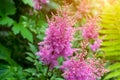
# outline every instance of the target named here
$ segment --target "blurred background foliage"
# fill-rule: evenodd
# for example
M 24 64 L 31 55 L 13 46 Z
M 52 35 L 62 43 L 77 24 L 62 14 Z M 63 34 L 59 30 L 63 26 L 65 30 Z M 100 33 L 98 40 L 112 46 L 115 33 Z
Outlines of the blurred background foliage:
M 43 5 L 43 7 L 41 10 L 37 11 L 33 9 L 33 4 L 32 0 L 1 0 L 0 3 L 0 80 L 46 80 L 47 67 L 40 62 L 35 54 L 36 53 L 38 49 L 37 48 L 38 44 L 37 43 L 43 40 L 45 35 L 45 31 L 48 26 L 46 18 L 46 15 L 51 18 L 51 12 L 56 13 L 56 9 L 60 7 L 61 6 L 63 6 L 64 2 L 63 0 L 50 0 L 50 3 L 46 5 Z M 120 18 L 119 20 L 120 14 L 120 0 L 85 0 L 83 1 L 89 2 L 86 4 L 91 4 L 90 7 L 89 11 L 82 11 L 85 12 L 80 14 L 81 16 L 75 26 L 76 27 L 78 27 L 85 23 L 86 19 L 86 17 L 98 15 L 100 16 L 100 19 L 99 26 L 101 26 L 100 36 L 103 38 L 103 43 L 101 49 L 105 53 L 105 57 L 107 61 L 107 66 L 106 66 L 110 71 L 109 73 L 105 74 L 105 76 L 101 79 L 106 80 L 120 80 Z M 71 15 L 75 13 L 77 9 L 78 5 L 82 0 L 64 0 L 68 3 L 66 4 L 71 4 L 72 2 L 72 6 L 70 6 L 70 12 L 74 12 Z M 62 72 L 60 72 L 57 67 L 54 71 L 56 73 L 52 74 L 48 73 L 48 75 L 55 75 L 50 79 L 53 80 L 63 80 L 61 75 L 58 74 Z M 81 39 L 80 32 L 79 32 L 75 34 L 75 36 L 77 41 L 73 42 L 73 47 L 80 47 L 80 46 L 76 44 L 79 44 Z M 103 56 L 103 54 L 98 54 L 98 56 Z M 81 8 L 85 9 L 84 4 Z M 63 61 L 60 57 L 59 62 Z
M 105 51 L 105 56 L 106 60 L 110 61 L 109 62 L 108 67 L 110 71 L 105 77 L 104 80 L 120 80 L 120 17 L 119 19 L 120 15 L 120 2 L 119 0 L 115 0 L 115 2 L 111 4 L 107 4 L 104 8 L 100 16 L 101 18 L 101 22 L 100 24 L 102 29 L 101 29 L 100 33 L 103 38 L 104 36 L 102 45 L 101 50 Z

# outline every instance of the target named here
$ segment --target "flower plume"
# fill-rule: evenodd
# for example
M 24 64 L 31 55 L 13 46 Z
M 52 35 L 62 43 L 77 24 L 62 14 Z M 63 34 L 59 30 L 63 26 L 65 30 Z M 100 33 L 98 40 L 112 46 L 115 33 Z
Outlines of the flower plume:
M 45 37 L 43 42 L 40 42 L 39 51 L 38 53 L 37 51 L 37 55 L 40 56 L 40 60 L 43 61 L 44 64 L 50 65 L 51 69 L 52 68 L 57 65 L 58 65 L 57 60 L 60 56 L 62 56 L 66 59 L 67 57 L 72 55 L 73 51 L 74 50 L 70 47 L 72 46 L 71 43 L 73 36 L 74 30 L 71 24 L 69 24 L 69 22 L 67 18 L 68 17 L 63 16 L 65 17 L 57 15 L 53 15 L 52 19 L 47 21 L 49 22 L 48 23 L 49 27 L 47 29 L 46 33 L 46 37 Z
M 95 58 L 95 56 L 94 56 L 91 58 L 85 58 L 87 55 L 87 51 L 85 50 L 85 46 L 83 46 L 82 49 L 82 53 L 80 54 L 78 54 L 70 59 L 62 63 L 64 64 L 61 66 L 61 68 L 63 71 L 63 77 L 67 80 L 93 80 L 100 79 L 101 76 L 104 76 L 102 75 L 108 71 L 104 68 L 105 63 L 104 65 L 104 62 L 100 59 Z

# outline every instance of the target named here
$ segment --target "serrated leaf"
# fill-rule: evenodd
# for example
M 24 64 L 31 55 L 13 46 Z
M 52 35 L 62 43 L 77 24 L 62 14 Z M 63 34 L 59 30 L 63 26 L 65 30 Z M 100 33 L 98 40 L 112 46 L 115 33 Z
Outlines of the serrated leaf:
M 15 35 L 19 33 L 21 30 L 22 24 L 17 23 L 16 22 L 12 28 L 12 30 Z
M 30 50 L 34 53 L 38 52 L 37 51 L 36 47 L 32 44 L 30 43 L 29 42 Z
M 35 62 L 34 61 L 31 57 L 26 57 L 27 60 L 31 62 Z
M 33 53 L 31 53 L 27 52 L 26 54 L 30 57 L 34 59 L 36 58 L 34 54 L 33 56 Z
M 32 34 L 27 28 L 23 27 L 22 26 L 21 32 L 21 36 L 22 34 L 23 38 L 25 38 L 31 42 L 33 42 L 33 35 Z
M 6 16 L 7 17 L 2 17 L 0 20 L 0 24 L 3 25 L 7 25 L 8 27 L 12 25 L 13 25 L 14 21 L 13 19 Z
M 32 74 L 32 73 L 36 73 L 36 69 L 34 68 L 30 68 L 23 70 L 25 71 Z

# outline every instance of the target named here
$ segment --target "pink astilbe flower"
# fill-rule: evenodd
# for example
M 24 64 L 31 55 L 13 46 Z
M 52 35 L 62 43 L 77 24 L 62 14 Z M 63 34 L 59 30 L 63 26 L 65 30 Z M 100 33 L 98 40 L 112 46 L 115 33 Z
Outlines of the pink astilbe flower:
M 96 19 L 92 19 L 88 20 L 88 21 L 84 26 L 83 24 L 82 31 L 82 35 L 84 39 L 94 39 L 98 38 L 98 27 L 96 25 Z
M 105 64 L 102 59 L 98 58 L 98 60 L 95 56 L 92 58 L 88 58 L 85 60 L 89 63 L 87 64 L 91 64 L 90 65 L 94 70 L 94 74 L 96 78 L 96 79 L 100 79 L 101 77 L 102 76 L 110 70 L 106 69 L 105 68 Z
M 34 5 L 34 9 L 37 10 L 43 9 L 42 8 L 42 4 L 46 4 L 49 3 L 49 0 L 33 0 Z
M 91 57 L 93 58 L 89 58 L 85 57 L 88 55 L 86 48 L 85 50 L 86 46 L 87 48 L 88 42 L 87 40 L 83 40 L 85 41 L 81 42 L 81 45 L 82 49 L 81 54 L 78 54 L 78 53 L 73 57 L 72 57 L 64 62 L 63 61 L 63 66 L 62 64 L 61 68 L 63 72 L 63 76 L 65 79 L 66 80 L 93 80 L 100 79 L 101 76 L 104 76 L 102 75 L 108 71 L 104 68 L 105 63 L 104 65 L 104 62 L 100 59 L 95 58 L 95 56 Z
M 41 6 L 40 5 L 40 0 L 33 0 L 34 4 L 34 9 L 37 10 L 41 9 L 43 7 Z
M 46 33 L 46 37 L 45 37 L 43 42 L 41 43 L 40 44 L 39 49 L 40 47 L 39 53 L 38 51 L 37 55 L 40 56 L 40 60 L 43 61 L 44 64 L 50 65 L 51 69 L 52 68 L 57 65 L 58 65 L 57 60 L 60 56 L 62 56 L 66 59 L 67 57 L 72 55 L 73 51 L 73 49 L 71 47 L 71 41 L 73 37 L 73 30 L 74 30 L 70 24 L 68 22 L 66 17 L 56 16 L 54 15 L 51 20 L 52 21 L 48 21 L 49 27 L 47 29 Z
M 102 42 L 102 40 L 99 40 L 99 39 L 95 41 L 94 44 L 90 45 L 90 47 L 92 50 L 93 51 L 97 51 L 95 50 L 99 49 L 100 46 Z
M 96 25 L 97 19 L 97 17 L 96 17 L 92 19 L 89 19 L 85 25 L 83 25 L 82 29 L 81 27 L 82 33 L 83 38 L 89 40 L 91 50 L 94 52 L 100 48 L 102 42 L 103 41 L 98 38 L 99 36 L 99 29 L 101 28 Z M 95 41 L 94 42 L 92 45 L 90 41 L 91 40 Z
M 95 76 L 93 72 L 94 70 L 90 65 L 85 62 L 85 60 L 81 60 L 71 59 L 72 60 L 65 61 L 62 66 L 61 68 L 62 68 L 64 72 L 63 76 L 65 79 L 66 80 L 95 80 Z
M 104 68 L 104 64 L 100 62 L 102 61 L 98 59 L 98 60 L 94 58 L 87 58 L 85 61 L 85 59 L 81 54 L 78 58 L 78 56 L 71 58 L 71 59 L 64 62 L 63 63 L 62 67 L 61 65 L 61 69 L 62 69 L 64 73 L 63 74 L 63 78 L 64 76 L 65 80 L 93 80 L 100 79 L 101 76 L 104 76 L 102 75 L 108 71 Z

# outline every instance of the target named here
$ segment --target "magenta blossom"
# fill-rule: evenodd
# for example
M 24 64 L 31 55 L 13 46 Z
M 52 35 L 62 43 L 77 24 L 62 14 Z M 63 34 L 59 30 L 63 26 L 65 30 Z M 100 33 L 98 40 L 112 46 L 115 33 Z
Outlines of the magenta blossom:
M 94 51 L 98 50 L 101 44 L 102 40 L 99 40 L 99 39 L 95 41 L 94 44 L 90 45 L 90 47 L 92 50 L 92 51 L 96 52 Z
M 45 37 L 43 42 L 41 43 L 40 44 L 39 48 L 39 52 L 37 52 L 37 55 L 40 56 L 40 60 L 45 64 L 50 65 L 51 69 L 52 68 L 57 65 L 58 65 L 57 60 L 60 56 L 62 56 L 66 59 L 67 57 L 72 55 L 73 51 L 72 47 L 71 49 L 72 44 L 71 46 L 71 41 L 73 37 L 73 29 L 71 25 L 69 24 L 68 23 L 67 19 L 66 17 L 56 16 L 52 16 L 54 17 L 50 20 L 52 21 L 48 21 L 49 27 L 47 29 L 46 33 L 46 37 Z
M 37 10 L 43 9 L 42 8 L 42 4 L 46 4 L 49 3 L 49 0 L 33 0 L 34 5 L 34 9 Z
M 100 60 L 98 60 L 94 58 L 87 58 L 86 61 L 83 57 L 83 56 L 80 55 L 80 57 L 74 57 L 69 60 L 65 61 L 61 67 L 61 69 L 62 69 L 64 73 L 63 74 L 63 78 L 64 76 L 65 80 L 95 80 L 100 78 L 106 71 L 106 69 L 104 69 L 104 67 L 103 63 L 100 63 Z
M 98 38 L 98 29 L 96 25 L 96 19 L 90 19 L 92 20 L 88 20 L 88 21 L 84 26 L 83 24 L 82 31 L 82 35 L 84 39 L 94 39 Z

